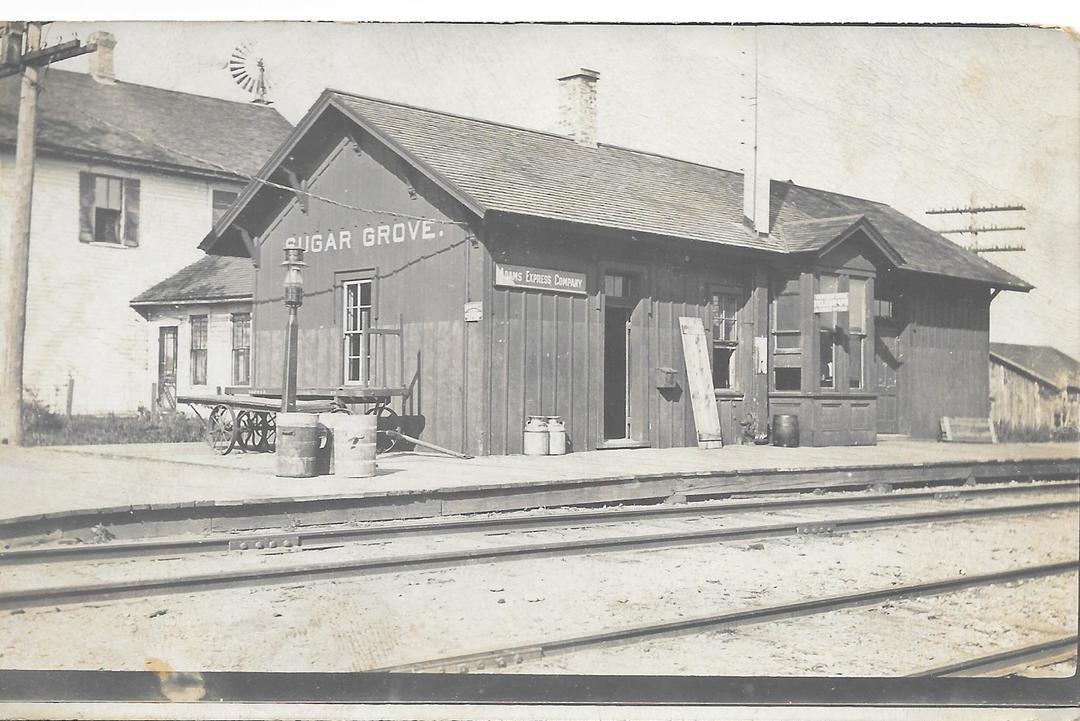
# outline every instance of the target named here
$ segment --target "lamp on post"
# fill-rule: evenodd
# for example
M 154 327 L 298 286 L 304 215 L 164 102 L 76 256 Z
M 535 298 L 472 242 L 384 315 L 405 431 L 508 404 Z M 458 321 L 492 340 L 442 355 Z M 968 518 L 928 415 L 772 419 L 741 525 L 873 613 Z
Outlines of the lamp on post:
M 296 411 L 297 375 L 298 325 L 297 312 L 303 301 L 302 269 L 307 265 L 303 260 L 304 249 L 297 247 L 285 247 L 285 259 L 281 265 L 285 267 L 284 290 L 284 298 L 288 313 L 288 319 L 286 332 L 283 375 L 283 386 L 281 411 L 290 413 Z

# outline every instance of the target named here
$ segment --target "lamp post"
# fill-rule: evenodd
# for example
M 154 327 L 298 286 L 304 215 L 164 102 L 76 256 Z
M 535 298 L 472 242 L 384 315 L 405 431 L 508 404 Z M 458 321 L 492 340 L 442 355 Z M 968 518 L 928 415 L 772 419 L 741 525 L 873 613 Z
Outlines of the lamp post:
M 298 308 L 302 305 L 303 297 L 302 269 L 307 265 L 303 260 L 304 249 L 297 247 L 286 247 L 285 258 L 281 265 L 285 267 L 284 290 L 284 298 L 288 313 L 288 319 L 286 331 L 283 376 L 283 386 L 281 412 L 296 412 L 298 329 Z

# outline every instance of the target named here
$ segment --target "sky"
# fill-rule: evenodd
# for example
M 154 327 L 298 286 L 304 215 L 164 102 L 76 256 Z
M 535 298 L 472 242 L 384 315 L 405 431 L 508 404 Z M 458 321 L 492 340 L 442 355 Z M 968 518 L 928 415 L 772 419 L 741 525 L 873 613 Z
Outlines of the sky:
M 295 123 L 326 87 L 542 130 L 557 130 L 557 78 L 584 66 L 599 71 L 598 130 L 600 141 L 740 171 L 751 159 L 755 97 L 760 172 L 771 177 L 886 202 L 938 231 L 968 225 L 969 216 L 925 215 L 930 208 L 1022 204 L 1026 211 L 980 215 L 979 225 L 1024 225 L 1022 232 L 984 234 L 979 240 L 1024 244 L 1026 251 L 983 255 L 1037 287 L 1031 294 L 1001 293 L 992 304 L 991 340 L 1053 345 L 1080 359 L 1080 49 L 1075 37 L 1057 29 L 1023 28 L 714 26 L 365 24 L 296 22 L 236 23 L 101 22 L 51 24 L 47 33 L 54 40 L 106 29 L 116 36 L 115 64 L 118 79 L 242 101 L 250 99 L 223 67 L 236 45 L 245 44 L 265 62 L 274 107 Z M 84 70 L 85 57 L 64 62 L 65 69 Z

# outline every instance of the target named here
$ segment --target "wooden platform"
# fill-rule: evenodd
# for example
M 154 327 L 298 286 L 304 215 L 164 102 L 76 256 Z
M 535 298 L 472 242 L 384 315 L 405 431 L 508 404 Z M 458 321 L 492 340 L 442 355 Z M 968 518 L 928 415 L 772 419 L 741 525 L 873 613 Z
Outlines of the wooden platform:
M 344 479 L 331 476 L 308 479 L 276 479 L 272 454 L 242 453 L 221 457 L 202 444 L 161 444 L 25 449 L 0 448 L 4 504 L 0 519 L 0 542 L 15 545 L 68 535 L 90 541 L 104 533 L 123 539 L 170 534 L 272 528 L 510 510 L 560 505 L 605 504 L 833 488 L 862 489 L 874 484 L 911 485 L 939 482 L 1075 479 L 1080 477 L 1078 444 L 1033 444 L 957 445 L 892 439 L 871 447 L 795 448 L 732 446 L 717 450 L 692 448 L 595 451 L 556 457 L 502 456 L 464 460 L 416 454 L 380 455 L 378 476 L 367 479 Z

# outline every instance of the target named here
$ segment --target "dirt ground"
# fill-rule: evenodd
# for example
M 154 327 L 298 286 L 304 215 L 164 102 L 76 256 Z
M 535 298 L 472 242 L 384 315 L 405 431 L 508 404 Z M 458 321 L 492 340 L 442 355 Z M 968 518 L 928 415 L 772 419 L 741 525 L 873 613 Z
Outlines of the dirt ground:
M 759 543 L 729 543 L 532 560 L 250 589 L 230 590 L 0 613 L 0 668 L 142 669 L 149 659 L 160 659 L 176 670 L 355 671 L 644 623 L 731 611 L 949 577 L 962 572 L 970 575 L 1076 558 L 1080 544 L 1077 512 L 1065 511 L 1022 518 L 1009 517 L 822 536 L 780 538 Z M 723 643 L 691 637 L 605 649 L 576 672 L 841 674 L 908 673 L 924 665 L 942 665 L 951 654 L 984 653 L 1044 633 L 1054 636 L 1076 632 L 1077 585 L 1075 574 L 894 604 L 884 609 L 859 609 L 724 634 Z M 543 670 L 569 670 L 555 665 Z

